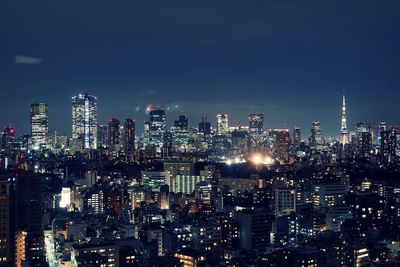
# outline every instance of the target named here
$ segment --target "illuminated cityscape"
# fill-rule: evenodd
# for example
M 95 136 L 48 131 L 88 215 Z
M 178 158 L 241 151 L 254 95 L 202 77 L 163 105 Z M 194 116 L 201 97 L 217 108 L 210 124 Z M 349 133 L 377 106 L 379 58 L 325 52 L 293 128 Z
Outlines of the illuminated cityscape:
M 352 130 L 348 131 L 344 95 L 341 118 L 342 126 L 336 138 L 323 135 L 320 122 L 312 122 L 308 138 L 299 127 L 266 129 L 263 113 L 250 113 L 248 125 L 228 126 L 228 114 L 217 114 L 214 126 L 203 117 L 197 126 L 193 126 L 186 115 L 179 115 L 171 127 L 167 127 L 168 113 L 160 107 L 148 110 L 149 120 L 144 122 L 144 133 L 137 132 L 135 119 L 127 119 L 122 122 L 112 116 L 105 127 L 97 122 L 97 97 L 87 94 L 80 94 L 72 99 L 72 133 L 70 137 L 48 132 L 49 109 L 47 104 L 30 104 L 31 135 L 18 136 L 14 128 L 6 126 L 2 134 L 1 153 L 1 211 L 6 227 L 2 229 L 1 258 L 4 266 L 154 266 L 272 266 L 369 266 L 372 262 L 397 264 L 400 209 L 397 199 L 400 195 L 400 186 L 397 182 L 397 171 L 400 165 L 400 135 L 397 128 L 381 122 L 375 127 L 363 122 L 357 122 Z
M 344 267 L 385 267 L 400 266 L 400 123 L 399 118 L 400 2 L 320 2 L 208 0 L 198 1 L 140 1 L 114 2 L 88 0 L 77 3 L 73 1 L 16 1 L 0 3 L 0 31 L 2 38 L 0 53 L 0 168 L 0 267 Z

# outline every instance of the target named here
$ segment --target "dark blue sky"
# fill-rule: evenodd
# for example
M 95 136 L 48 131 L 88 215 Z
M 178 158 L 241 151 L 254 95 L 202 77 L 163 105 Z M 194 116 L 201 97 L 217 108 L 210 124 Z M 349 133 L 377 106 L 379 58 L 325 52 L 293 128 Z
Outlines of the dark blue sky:
M 169 107 L 167 114 L 170 123 L 181 113 L 188 114 L 190 124 L 196 125 L 202 113 L 206 113 L 213 123 L 216 112 L 228 112 L 232 123 L 244 123 L 249 112 L 265 112 L 266 127 L 301 126 L 307 135 L 312 121 L 321 121 L 324 134 L 336 134 L 340 127 L 340 100 L 342 88 L 346 88 L 350 128 L 360 119 L 374 123 L 383 120 L 393 124 L 399 123 L 400 75 L 400 1 L 339 1 L 195 0 L 91 1 L 39 1 L 4 0 L 0 2 L 0 126 L 12 122 L 16 127 L 18 133 L 27 132 L 29 128 L 29 104 L 33 101 L 43 101 L 49 104 L 50 129 L 71 133 L 71 96 L 82 90 L 98 96 L 99 122 L 105 122 L 111 115 L 122 120 L 128 117 L 135 117 L 140 132 L 145 119 L 144 108 L 149 104 Z

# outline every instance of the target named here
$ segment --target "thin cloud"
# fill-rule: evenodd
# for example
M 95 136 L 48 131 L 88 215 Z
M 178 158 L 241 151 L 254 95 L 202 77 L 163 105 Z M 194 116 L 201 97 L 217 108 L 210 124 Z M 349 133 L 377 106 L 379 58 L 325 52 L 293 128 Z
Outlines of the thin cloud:
M 14 60 L 14 64 L 40 64 L 43 60 L 40 58 L 26 56 L 20 55 L 16 55 Z

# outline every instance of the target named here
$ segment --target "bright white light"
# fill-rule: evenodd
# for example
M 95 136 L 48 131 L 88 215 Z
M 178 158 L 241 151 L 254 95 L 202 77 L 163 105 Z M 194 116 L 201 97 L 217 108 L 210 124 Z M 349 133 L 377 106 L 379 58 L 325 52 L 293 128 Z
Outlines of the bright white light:
M 146 108 L 145 112 L 147 113 L 145 114 L 149 114 L 152 110 L 152 108 L 153 110 L 152 105 L 148 105 Z
M 272 165 L 274 163 L 274 159 L 268 156 L 266 156 L 264 160 L 264 164 L 268 165 Z
M 262 159 L 261 155 L 258 153 L 256 154 L 255 154 L 251 157 L 251 161 L 255 164 L 257 165 L 261 164 L 263 160 Z
M 234 162 L 230 159 L 229 159 L 224 162 L 228 165 L 232 165 L 233 163 Z
M 61 195 L 61 199 L 59 204 L 60 208 L 65 208 L 69 206 L 70 206 L 71 202 L 71 192 L 70 188 L 62 188 Z
M 253 154 L 250 158 L 250 160 L 253 164 L 258 165 L 264 164 L 265 165 L 272 165 L 274 163 L 274 159 L 269 156 L 265 156 L 260 154 L 261 153 L 255 153 L 257 154 Z

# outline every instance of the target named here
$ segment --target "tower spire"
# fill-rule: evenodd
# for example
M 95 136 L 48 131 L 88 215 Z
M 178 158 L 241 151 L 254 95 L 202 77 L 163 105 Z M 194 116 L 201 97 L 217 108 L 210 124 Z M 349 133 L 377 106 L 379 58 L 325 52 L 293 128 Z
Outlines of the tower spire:
M 342 107 L 341 126 L 341 130 L 340 143 L 343 147 L 349 143 L 348 133 L 347 126 L 346 106 L 346 103 L 345 92 L 343 88 L 342 103 Z

